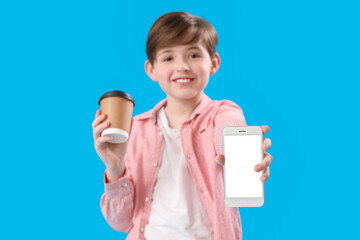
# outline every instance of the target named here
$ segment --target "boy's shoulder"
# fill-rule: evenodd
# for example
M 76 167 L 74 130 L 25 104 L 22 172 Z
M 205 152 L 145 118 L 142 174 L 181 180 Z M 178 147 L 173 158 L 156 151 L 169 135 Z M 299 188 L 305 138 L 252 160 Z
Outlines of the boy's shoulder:
M 209 114 L 213 116 L 214 117 L 228 113 L 232 113 L 236 112 L 242 114 L 242 110 L 239 105 L 234 102 L 233 101 L 224 99 L 225 100 L 212 100 L 210 98 L 205 107 L 200 111 L 205 114 Z M 156 114 L 156 113 L 165 103 L 165 99 L 161 101 L 160 101 L 155 107 L 143 113 L 134 116 L 133 120 L 137 122 L 143 122 L 142 120 L 148 120 L 152 119 L 155 120 Z
M 240 106 L 234 102 L 229 100 L 220 100 L 218 101 L 214 101 L 214 109 L 212 112 L 212 118 L 215 124 L 218 124 L 223 127 L 226 125 L 239 126 L 246 125 L 246 123 L 244 115 L 242 110 Z
M 213 100 L 214 104 L 216 104 L 220 107 L 225 107 L 229 106 L 234 107 L 239 107 L 239 105 L 232 101 L 230 100 L 225 99 L 221 100 Z
M 225 100 L 214 100 L 213 103 L 214 104 L 213 107 L 217 113 L 219 113 L 229 111 L 241 111 L 242 113 L 242 110 L 240 106 L 234 102 L 233 101 L 224 99 Z
M 210 98 L 206 107 L 218 110 L 223 109 L 227 109 L 232 108 L 241 109 L 239 105 L 234 102 L 230 100 L 222 99 L 224 100 L 212 100 Z M 156 106 L 149 110 L 143 113 L 139 114 L 134 117 L 134 119 L 139 120 L 149 118 L 158 110 L 164 105 L 166 100 L 164 99 L 157 103 Z
M 155 117 L 156 113 L 161 107 L 165 105 L 166 101 L 166 99 L 164 99 L 159 102 L 151 109 L 143 113 L 137 115 L 133 117 L 133 120 L 139 121 L 137 120 L 143 120 L 153 118 Z
M 135 116 L 134 115 L 134 120 L 140 120 L 150 118 L 153 111 L 153 109 L 151 109 L 143 113 L 139 114 Z

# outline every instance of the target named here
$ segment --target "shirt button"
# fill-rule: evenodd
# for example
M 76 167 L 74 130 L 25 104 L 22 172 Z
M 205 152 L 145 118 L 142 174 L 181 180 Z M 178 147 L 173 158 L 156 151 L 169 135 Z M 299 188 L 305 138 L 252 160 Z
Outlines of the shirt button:
M 145 202 L 149 202 L 150 198 L 149 200 L 149 197 L 146 197 L 145 200 Z
M 163 135 L 163 131 L 159 131 L 159 135 Z
M 143 233 L 144 232 L 144 228 L 143 227 L 139 230 Z
M 127 183 L 125 183 L 121 185 L 124 187 L 127 187 Z
M 152 164 L 154 165 L 152 166 L 157 167 L 158 164 L 156 162 Z

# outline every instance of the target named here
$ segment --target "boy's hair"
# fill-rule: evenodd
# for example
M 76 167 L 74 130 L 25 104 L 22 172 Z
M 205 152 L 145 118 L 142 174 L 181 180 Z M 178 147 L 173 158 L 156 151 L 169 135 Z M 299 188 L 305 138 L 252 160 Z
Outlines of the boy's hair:
M 172 12 L 160 16 L 153 24 L 148 34 L 146 46 L 146 53 L 148 59 L 152 65 L 156 59 L 156 52 L 161 49 L 179 44 L 191 44 L 202 40 L 209 53 L 211 58 L 213 57 L 216 52 L 216 46 L 218 41 L 218 37 L 215 29 L 209 22 L 204 19 L 185 12 Z

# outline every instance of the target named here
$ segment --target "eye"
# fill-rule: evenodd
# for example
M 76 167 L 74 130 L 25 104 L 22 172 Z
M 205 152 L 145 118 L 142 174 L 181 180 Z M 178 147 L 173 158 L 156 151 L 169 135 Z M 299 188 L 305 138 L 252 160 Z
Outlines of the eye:
M 172 57 L 167 57 L 163 59 L 163 62 L 168 62 L 172 60 Z
M 191 59 L 197 58 L 201 56 L 197 54 L 191 54 L 190 57 L 191 58 L 193 58 Z

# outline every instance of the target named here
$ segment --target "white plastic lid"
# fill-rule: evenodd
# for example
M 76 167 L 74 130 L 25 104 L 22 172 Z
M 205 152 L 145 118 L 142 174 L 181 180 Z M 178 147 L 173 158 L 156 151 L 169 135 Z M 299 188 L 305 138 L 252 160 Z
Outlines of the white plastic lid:
M 112 140 L 107 142 L 114 143 L 119 143 L 126 142 L 128 139 L 128 132 L 124 130 L 117 128 L 108 128 L 104 130 L 101 135 L 104 136 L 112 136 L 115 138 Z

